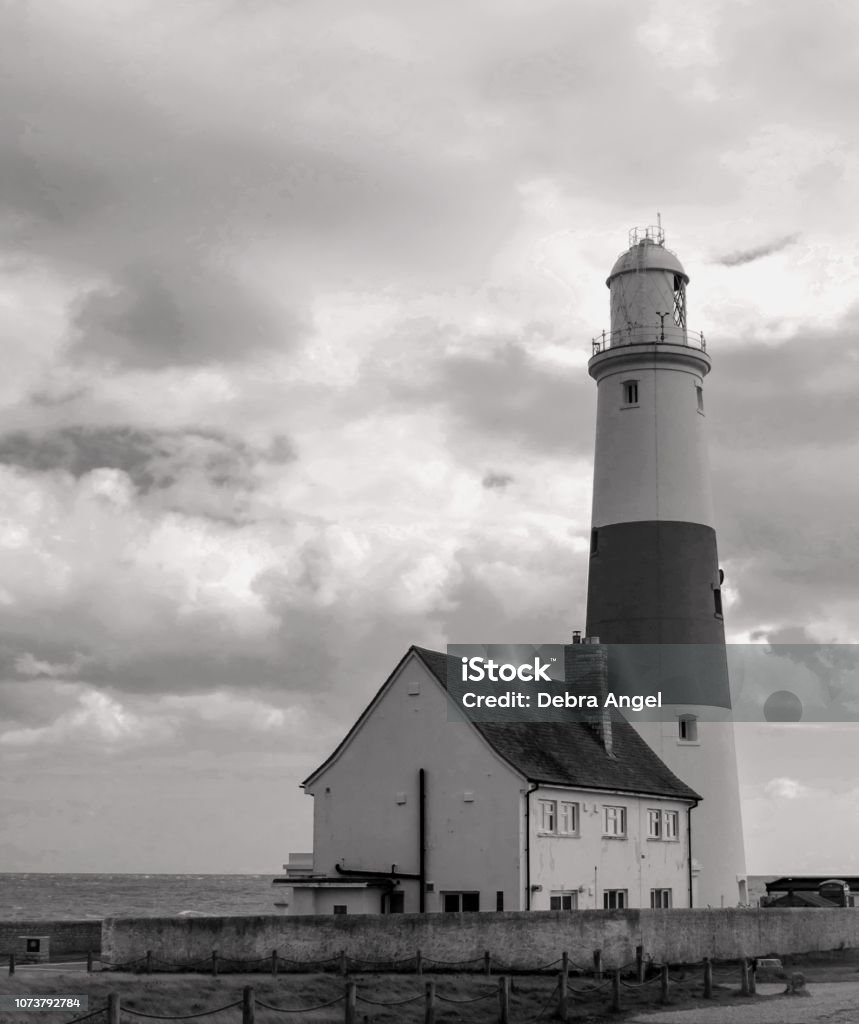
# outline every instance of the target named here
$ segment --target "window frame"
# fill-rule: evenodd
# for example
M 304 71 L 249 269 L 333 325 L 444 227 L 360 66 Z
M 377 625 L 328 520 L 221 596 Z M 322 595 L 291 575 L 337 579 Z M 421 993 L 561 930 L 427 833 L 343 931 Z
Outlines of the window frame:
M 673 889 L 665 887 L 651 888 L 650 893 L 650 909 L 672 909 L 673 905 Z
M 629 902 L 628 889 L 603 889 L 603 910 L 623 910 L 628 909 Z M 609 905 L 612 903 L 616 905 Z
M 627 379 L 622 382 L 622 392 L 623 406 L 628 408 L 637 407 L 639 404 L 639 379 Z
M 557 814 L 557 801 L 545 799 L 541 798 L 538 802 L 539 817 L 538 826 L 538 832 L 545 835 L 551 835 L 556 834 L 557 824 L 558 819 Z M 548 817 L 550 820 L 550 825 L 545 825 Z
M 653 808 L 647 808 L 648 820 L 648 833 L 647 838 L 650 840 L 662 840 L 663 836 L 663 813 L 661 809 Z
M 689 713 L 678 716 L 678 743 L 696 744 L 699 742 L 698 735 L 698 716 Z M 685 731 L 688 735 L 683 735 Z
M 628 822 L 627 807 L 620 805 L 603 805 L 603 838 L 618 839 L 626 839 L 628 834 Z M 611 822 L 612 828 L 609 827 Z
M 556 824 L 557 832 L 558 836 L 578 837 L 580 834 L 580 806 L 578 802 L 574 801 L 558 801 Z M 564 810 L 566 808 L 570 809 L 570 816 L 572 819 L 572 828 L 563 828 Z
M 578 909 L 578 892 L 575 890 L 555 890 L 550 893 L 550 904 L 549 909 L 552 911 L 564 911 L 571 912 Z M 568 907 L 563 905 L 565 900 L 570 902 Z M 552 905 L 556 901 L 561 905 L 557 906 Z

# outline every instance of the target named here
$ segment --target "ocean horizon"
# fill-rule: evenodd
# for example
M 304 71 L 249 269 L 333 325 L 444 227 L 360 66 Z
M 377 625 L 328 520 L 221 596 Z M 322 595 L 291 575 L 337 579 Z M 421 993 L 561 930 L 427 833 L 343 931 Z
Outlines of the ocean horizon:
M 28 872 L 24 873 L 0 873 L 0 921 L 22 921 L 80 919 L 99 919 L 116 916 L 210 916 L 269 915 L 283 912 L 275 905 L 283 899 L 278 887 L 272 883 L 277 874 L 247 874 L 69 873 Z M 773 875 L 757 876 L 749 875 L 749 894 L 753 906 L 764 893 L 765 882 L 778 876 Z

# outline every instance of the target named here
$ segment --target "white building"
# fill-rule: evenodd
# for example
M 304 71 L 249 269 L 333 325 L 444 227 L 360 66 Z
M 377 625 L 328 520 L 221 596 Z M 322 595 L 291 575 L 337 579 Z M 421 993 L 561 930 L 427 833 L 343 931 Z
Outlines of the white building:
M 451 720 L 445 655 L 412 646 L 334 753 L 302 785 L 314 799 L 314 845 L 312 862 L 292 854 L 283 899 L 292 914 L 528 910 L 689 906 L 692 878 L 688 836 L 698 795 L 671 773 L 629 724 L 621 719 L 593 722 L 475 722 Z M 575 654 L 606 674 L 605 648 L 583 644 Z

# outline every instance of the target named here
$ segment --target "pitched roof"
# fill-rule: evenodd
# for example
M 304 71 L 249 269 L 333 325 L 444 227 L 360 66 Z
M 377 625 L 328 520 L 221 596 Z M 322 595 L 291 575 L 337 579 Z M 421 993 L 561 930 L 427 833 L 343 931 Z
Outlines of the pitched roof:
M 623 716 L 613 712 L 612 719 L 613 756 L 609 756 L 595 731 L 581 721 L 513 722 L 471 722 L 474 726 L 500 756 L 530 781 L 587 789 L 614 790 L 687 800 L 700 800 L 699 795 L 674 775 Z M 447 654 L 413 646 L 410 650 L 415 652 L 443 687 L 447 688 Z

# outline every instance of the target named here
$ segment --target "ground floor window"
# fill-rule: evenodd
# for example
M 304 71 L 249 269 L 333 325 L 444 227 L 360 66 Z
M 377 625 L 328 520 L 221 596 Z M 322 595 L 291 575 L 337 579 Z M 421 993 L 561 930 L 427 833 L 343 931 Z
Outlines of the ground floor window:
M 347 914 L 347 905 L 333 905 L 333 914 Z
M 563 910 L 570 911 L 577 909 L 578 903 L 578 893 L 575 891 L 553 891 L 550 896 L 550 910 L 557 911 Z
M 383 913 L 404 913 L 404 892 L 400 891 L 393 891 L 383 895 Z
M 659 888 L 655 889 L 651 889 L 650 896 L 650 903 L 651 909 L 664 909 L 671 908 L 672 904 L 672 890 L 669 888 Z
M 452 913 L 463 912 L 479 912 L 480 892 L 444 892 L 442 896 L 443 911 Z
M 628 905 L 628 891 L 624 889 L 607 889 L 603 891 L 603 909 L 626 909 Z

